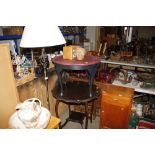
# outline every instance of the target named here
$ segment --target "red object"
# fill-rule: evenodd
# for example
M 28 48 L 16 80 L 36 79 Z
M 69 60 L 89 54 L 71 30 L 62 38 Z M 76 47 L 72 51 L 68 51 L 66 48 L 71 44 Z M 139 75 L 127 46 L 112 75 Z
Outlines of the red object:
M 53 63 L 64 65 L 73 66 L 85 66 L 94 65 L 100 63 L 101 59 L 99 57 L 95 56 L 86 55 L 83 60 L 79 60 L 75 59 L 71 60 L 63 59 L 63 56 L 57 56 L 52 59 Z
M 140 120 L 138 126 L 139 129 L 155 129 L 155 123 L 149 122 L 150 121 Z
M 108 71 L 110 70 L 98 70 L 95 77 L 96 81 L 99 81 L 105 83 L 112 83 L 115 77 L 115 73 L 113 72 Z

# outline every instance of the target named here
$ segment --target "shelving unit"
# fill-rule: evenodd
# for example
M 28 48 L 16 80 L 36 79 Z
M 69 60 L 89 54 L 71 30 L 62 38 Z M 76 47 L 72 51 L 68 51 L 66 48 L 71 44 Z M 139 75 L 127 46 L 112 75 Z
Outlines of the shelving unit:
M 0 41 L 7 40 L 14 40 L 16 47 L 15 49 L 18 55 L 18 52 L 19 54 L 17 41 L 19 39 L 21 39 L 22 35 L 2 35 L 4 36 L 0 36 Z
M 136 86 L 134 86 L 129 83 L 130 84 L 125 84 L 119 83 L 119 84 L 115 82 L 111 83 L 114 85 L 121 86 L 125 87 L 132 88 L 137 92 L 148 94 L 153 95 L 155 95 L 155 88 L 150 88 L 146 89 Z
M 72 40 L 72 44 L 78 44 L 82 45 L 83 44 L 86 33 L 86 26 L 59 26 L 60 29 L 63 35 L 66 39 L 66 41 L 68 40 Z M 77 36 L 77 40 L 76 42 L 76 38 Z
M 102 63 L 109 64 L 113 64 L 125 66 L 137 67 L 146 68 L 155 69 L 155 65 L 142 64 L 130 63 L 129 63 L 118 61 L 106 60 L 102 59 L 101 62 Z
M 142 64 L 128 63 L 119 61 L 118 63 L 118 61 L 106 60 L 102 59 L 101 62 L 102 63 L 107 64 L 111 64 L 125 66 L 135 67 L 144 68 L 151 69 L 155 69 L 155 65 Z M 130 83 L 128 84 L 123 84 L 119 82 L 118 82 L 114 81 L 116 82 L 111 83 L 118 86 L 122 86 L 132 88 L 134 88 L 136 92 L 144 93 L 152 95 L 155 95 L 155 88 L 150 88 L 146 89 L 145 87 L 145 89 L 140 87 L 131 85 Z
M 73 36 L 74 38 L 74 45 L 76 42 L 76 36 L 82 36 L 84 34 L 80 33 L 70 33 L 72 34 L 67 33 L 63 33 L 63 36 L 68 38 L 69 36 Z

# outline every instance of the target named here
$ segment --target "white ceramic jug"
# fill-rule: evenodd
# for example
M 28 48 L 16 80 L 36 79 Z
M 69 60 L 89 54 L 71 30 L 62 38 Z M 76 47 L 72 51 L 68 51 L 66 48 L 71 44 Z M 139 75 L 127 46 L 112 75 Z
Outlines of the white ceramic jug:
M 25 100 L 23 103 L 16 106 L 17 114 L 20 120 L 24 123 L 27 128 L 33 128 L 37 125 L 38 121 L 39 120 L 37 120 L 40 114 L 41 110 L 41 101 L 39 99 L 35 98 L 30 98 L 32 99 Z
M 45 108 L 43 107 L 41 107 L 41 101 L 39 99 L 35 98 L 30 98 L 32 99 L 25 100 L 22 104 L 18 104 L 16 107 L 16 111 L 17 110 L 11 117 L 9 121 L 9 124 L 10 128 L 45 128 L 47 125 L 51 116 L 50 112 Z

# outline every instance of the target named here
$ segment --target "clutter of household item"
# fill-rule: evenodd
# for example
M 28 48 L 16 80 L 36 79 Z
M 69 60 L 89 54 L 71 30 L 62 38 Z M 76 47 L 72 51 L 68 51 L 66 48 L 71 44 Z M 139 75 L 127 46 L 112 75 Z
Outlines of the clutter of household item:
M 16 85 L 18 86 L 23 84 L 34 79 L 35 78 L 34 69 L 32 61 L 31 61 L 28 59 L 27 58 L 25 55 L 15 55 L 13 56 L 12 54 L 12 63 L 14 74 L 16 81 Z
M 16 107 L 16 112 L 10 117 L 9 122 L 9 128 L 16 129 L 41 129 L 46 128 L 49 122 L 51 115 L 49 111 L 49 110 L 44 107 L 41 106 L 41 101 L 39 99 L 35 98 L 31 98 L 27 100 L 26 100 L 22 103 L 18 104 Z
M 109 68 L 105 69 L 101 67 L 101 68 L 98 69 L 95 76 L 95 80 L 99 82 L 108 83 L 119 85 L 125 85 L 131 87 L 143 88 L 148 89 L 146 88 L 151 88 L 155 87 L 155 83 L 154 76 L 155 74 L 148 75 L 147 78 L 142 78 L 145 73 L 138 73 L 134 71 L 117 68 L 113 68 L 111 69 Z M 84 78 L 84 79 L 88 77 L 88 72 L 86 71 L 71 71 L 68 73 L 72 76 L 79 78 Z
M 131 108 L 131 111 L 129 124 L 129 128 L 155 128 L 155 97 L 153 95 L 149 96 L 146 94 L 141 94 L 139 95 L 138 95 L 134 97 L 134 101 Z
M 140 73 L 133 71 L 128 70 L 130 71 L 128 71 L 123 69 L 119 69 L 119 71 L 114 81 L 113 80 L 113 84 L 116 84 L 120 85 L 118 84 L 122 85 L 122 84 L 127 86 L 141 88 L 148 89 L 146 88 L 151 88 L 155 87 L 155 78 L 154 80 L 155 75 L 154 73 L 150 74 L 152 73 L 146 73 L 138 72 Z
M 20 56 L 18 55 L 14 58 L 12 58 L 13 69 L 14 71 L 15 77 L 16 79 L 20 79 L 27 75 L 28 75 L 33 72 L 32 69 L 32 62 L 29 61 L 25 56 L 25 55 Z

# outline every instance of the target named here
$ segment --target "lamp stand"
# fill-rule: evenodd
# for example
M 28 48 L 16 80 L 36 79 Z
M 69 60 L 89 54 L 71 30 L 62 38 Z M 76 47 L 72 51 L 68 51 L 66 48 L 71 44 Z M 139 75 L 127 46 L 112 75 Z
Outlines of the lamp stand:
M 49 97 L 48 86 L 48 82 L 47 69 L 49 65 L 48 58 L 44 48 L 42 48 L 41 62 L 42 66 L 43 65 L 44 70 L 44 74 L 46 89 L 47 103 L 47 104 L 49 111 L 50 109 Z

